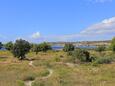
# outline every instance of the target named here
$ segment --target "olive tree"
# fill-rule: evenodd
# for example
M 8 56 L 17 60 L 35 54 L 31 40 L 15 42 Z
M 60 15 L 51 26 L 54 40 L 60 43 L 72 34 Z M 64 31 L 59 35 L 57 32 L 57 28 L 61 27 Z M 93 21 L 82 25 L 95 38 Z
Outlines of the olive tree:
M 64 45 L 63 51 L 68 52 L 69 51 L 73 51 L 75 48 L 73 44 L 65 44 L 65 47 Z
M 39 45 L 38 44 L 34 44 L 32 48 L 32 51 L 36 53 L 37 55 L 39 51 L 40 52 L 41 51 Z
M 5 44 L 5 49 L 9 50 L 10 52 L 13 48 L 13 43 L 11 42 L 9 42 Z
M 52 49 L 52 47 L 47 43 L 46 42 L 39 44 L 37 47 L 37 51 L 40 51 L 45 52 Z
M 18 40 L 17 39 L 15 43 L 14 43 L 12 51 L 13 55 L 21 60 L 23 60 L 25 57 L 25 53 L 26 55 L 29 51 L 31 47 L 29 42 L 21 39 Z

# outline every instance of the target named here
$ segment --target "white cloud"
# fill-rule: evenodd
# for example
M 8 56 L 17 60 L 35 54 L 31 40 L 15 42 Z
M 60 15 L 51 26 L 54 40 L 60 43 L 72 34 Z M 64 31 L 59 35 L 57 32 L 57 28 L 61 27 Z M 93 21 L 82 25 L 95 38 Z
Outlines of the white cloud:
M 84 30 L 79 33 L 81 34 L 93 35 L 91 34 L 95 35 L 99 35 L 98 34 L 102 35 L 107 34 L 105 35 L 115 33 L 115 17 L 111 17 L 113 18 L 103 20 L 102 22 L 92 25 Z
M 41 36 L 39 32 L 33 33 L 31 36 L 31 41 L 36 42 L 51 41 L 80 41 L 81 39 L 81 41 L 85 40 L 83 41 L 88 40 L 106 40 L 111 39 L 114 35 L 115 37 L 115 17 L 113 17 L 111 18 L 102 20 L 101 22 L 97 23 L 92 25 L 87 28 L 86 28 L 82 31 L 76 34 L 64 35 L 55 35 L 45 36 Z
M 89 0 L 90 2 L 97 3 L 103 3 L 108 2 L 112 2 L 114 0 Z
M 111 17 L 113 18 L 105 19 L 104 20 L 100 22 L 90 26 L 79 33 L 77 34 L 66 35 L 60 36 L 53 36 L 49 39 L 54 39 L 58 41 L 68 41 L 75 40 L 73 41 L 78 40 L 96 40 L 101 39 L 99 40 L 103 39 L 102 40 L 106 39 L 111 38 L 114 36 L 115 36 L 115 17 Z
M 37 33 L 33 33 L 31 36 L 31 38 L 36 39 L 40 38 L 41 36 L 40 32 L 35 32 Z

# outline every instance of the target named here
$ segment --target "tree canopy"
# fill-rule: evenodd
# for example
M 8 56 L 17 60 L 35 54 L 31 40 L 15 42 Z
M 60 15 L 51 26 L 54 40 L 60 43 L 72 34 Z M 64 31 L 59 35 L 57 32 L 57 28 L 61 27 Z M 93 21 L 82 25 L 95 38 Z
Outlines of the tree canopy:
M 5 49 L 9 50 L 10 52 L 13 48 L 13 43 L 11 41 L 5 44 Z
M 73 44 L 65 44 L 65 47 L 64 45 L 63 51 L 68 52 L 69 51 L 73 51 L 75 48 Z
M 14 44 L 12 51 L 13 55 L 21 60 L 25 58 L 25 53 L 26 55 L 29 51 L 31 47 L 29 42 L 21 39 L 17 40 L 16 41 Z

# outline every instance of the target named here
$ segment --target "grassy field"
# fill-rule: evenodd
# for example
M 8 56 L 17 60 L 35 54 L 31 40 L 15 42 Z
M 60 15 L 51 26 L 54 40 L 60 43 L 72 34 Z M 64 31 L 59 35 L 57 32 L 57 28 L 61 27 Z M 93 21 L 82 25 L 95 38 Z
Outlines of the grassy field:
M 25 86 L 25 82 L 29 80 L 34 80 L 34 83 L 33 81 L 32 86 L 115 86 L 115 62 L 113 62 L 110 64 L 102 64 L 95 66 L 91 65 L 93 64 L 91 63 L 73 64 L 68 61 L 68 57 L 66 53 L 62 51 L 57 52 L 53 51 L 49 51 L 45 53 L 40 52 L 38 55 L 32 52 L 27 55 L 26 57 L 30 59 L 33 59 L 33 64 L 35 67 L 30 66 L 29 63 L 31 61 L 26 60 L 20 61 L 16 58 L 14 58 L 10 52 L 6 51 L 0 51 L 0 86 Z M 100 53 L 94 51 L 90 51 L 91 55 L 94 56 L 100 57 L 100 56 L 104 57 L 106 56 L 110 56 L 114 57 L 115 56 L 112 52 L 108 51 L 104 52 L 100 54 Z M 50 74 L 48 70 L 49 69 L 53 70 L 52 71 L 52 74 L 48 77 L 46 78 L 42 78 L 47 76 Z

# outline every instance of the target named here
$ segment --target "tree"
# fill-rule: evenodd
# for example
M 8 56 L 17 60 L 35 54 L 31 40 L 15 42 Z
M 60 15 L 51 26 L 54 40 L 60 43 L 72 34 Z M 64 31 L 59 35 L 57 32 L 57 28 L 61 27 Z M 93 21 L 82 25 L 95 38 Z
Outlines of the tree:
M 13 43 L 11 42 L 9 42 L 5 44 L 5 49 L 9 50 L 10 52 L 13 48 Z
M 65 44 L 65 47 L 64 45 L 63 51 L 68 52 L 69 51 L 73 51 L 75 48 L 73 44 Z
M 106 47 L 104 46 L 99 46 L 96 48 L 96 52 L 97 51 L 101 53 L 103 51 L 105 51 Z
M 1 41 L 0 44 L 0 49 L 1 49 L 3 45 Z
M 37 55 L 39 51 L 40 52 L 41 51 L 39 45 L 38 44 L 34 44 L 32 48 L 32 50 L 34 53 L 35 51 Z
M 90 57 L 90 53 L 88 51 L 80 49 L 76 49 L 75 51 L 68 51 L 70 52 L 69 55 L 71 56 L 71 60 L 75 63 L 76 61 L 87 62 L 92 62 L 94 60 L 92 59 L 94 58 Z
M 29 51 L 31 47 L 29 42 L 21 39 L 17 40 L 16 41 L 14 44 L 12 51 L 13 55 L 21 60 L 23 60 L 25 57 L 25 53 L 26 55 Z
M 115 53 L 115 37 L 114 37 L 111 42 L 111 47 L 112 51 L 114 51 Z
M 46 52 L 47 51 L 53 49 L 51 47 L 48 43 L 44 42 L 45 43 L 42 43 L 37 46 L 37 50 L 40 51 Z

